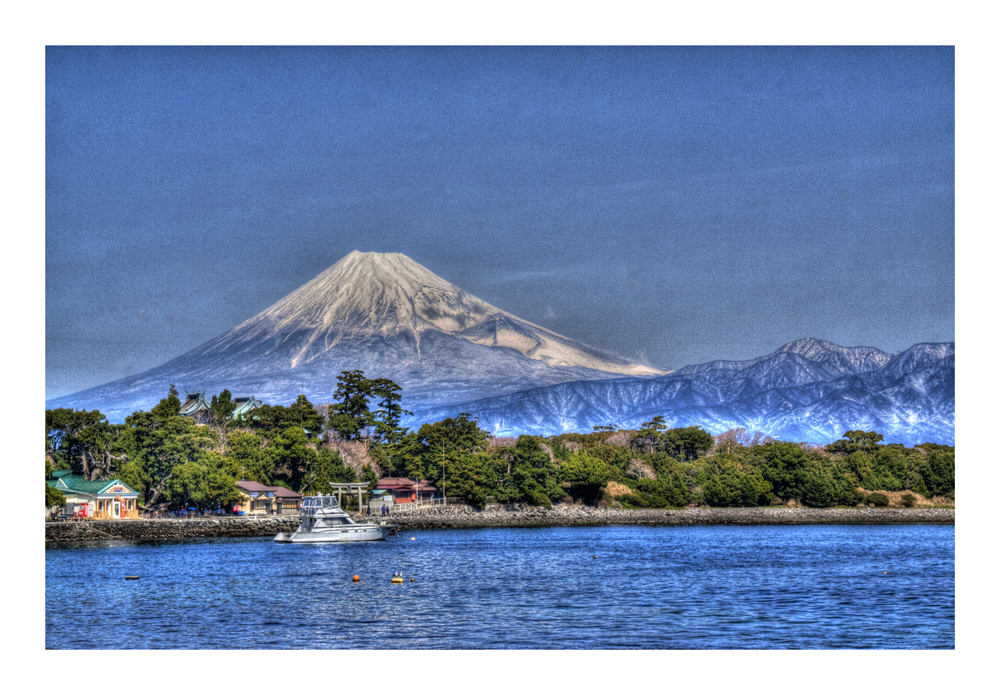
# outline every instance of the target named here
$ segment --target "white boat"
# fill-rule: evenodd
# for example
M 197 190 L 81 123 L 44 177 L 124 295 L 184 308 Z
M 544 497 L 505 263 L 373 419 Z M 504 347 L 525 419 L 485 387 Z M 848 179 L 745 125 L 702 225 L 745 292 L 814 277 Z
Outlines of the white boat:
M 335 497 L 321 494 L 314 497 L 304 497 L 300 513 L 300 524 L 296 531 L 291 533 L 281 532 L 273 539 L 277 542 L 307 543 L 352 542 L 385 540 L 395 526 L 378 523 L 357 523 L 339 506 Z

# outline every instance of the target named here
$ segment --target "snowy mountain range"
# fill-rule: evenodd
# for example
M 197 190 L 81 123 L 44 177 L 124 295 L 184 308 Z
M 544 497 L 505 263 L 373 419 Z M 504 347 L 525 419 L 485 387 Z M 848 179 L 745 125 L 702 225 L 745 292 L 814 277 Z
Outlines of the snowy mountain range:
M 893 355 L 871 347 L 843 347 L 813 338 L 795 341 L 766 356 L 744 361 L 716 361 L 667 372 L 625 360 L 525 321 L 467 293 L 402 254 L 353 252 L 266 310 L 204 344 L 154 369 L 45 403 L 47 408 L 99 409 L 113 422 L 121 422 L 134 411 L 153 407 L 175 383 L 179 391 L 215 394 L 225 390 L 273 404 L 289 404 L 302 392 L 315 404 L 331 401 L 340 371 L 361 369 L 370 378 L 390 378 L 402 387 L 403 406 L 415 413 L 405 424 L 414 427 L 468 411 L 494 434 L 589 432 L 594 425 L 616 424 L 632 429 L 660 414 L 670 426 L 701 426 L 714 434 L 739 426 L 786 440 L 828 443 L 850 429 L 877 430 L 889 441 L 954 443 L 954 344 L 920 344 Z
M 525 321 L 467 293 L 402 254 L 353 252 L 266 310 L 191 351 L 146 372 L 46 402 L 46 408 L 100 409 L 112 422 L 120 422 L 135 410 L 152 408 L 175 383 L 180 391 L 218 393 L 227 388 L 235 395 L 252 395 L 269 404 L 288 404 L 303 392 L 316 404 L 331 400 L 338 374 L 344 370 L 363 370 L 369 378 L 390 378 L 402 387 L 405 407 L 411 408 L 471 400 L 569 381 L 663 375 L 664 371 L 630 362 Z
M 918 344 L 894 356 L 870 347 L 847 348 L 816 339 L 803 339 L 788 344 L 769 355 L 741 362 L 719 361 L 687 367 L 657 378 L 589 382 L 577 381 L 528 390 L 524 392 L 414 412 L 412 423 L 433 422 L 465 411 L 477 417 L 481 426 L 497 435 L 528 433 L 548 435 L 571 431 L 589 433 L 594 425 L 616 424 L 623 428 L 636 428 L 660 414 L 669 427 L 701 426 L 714 435 L 738 426 L 790 441 L 825 444 L 840 438 L 846 430 L 860 429 L 882 433 L 886 441 L 913 445 L 928 441 L 954 445 L 955 381 L 954 343 Z

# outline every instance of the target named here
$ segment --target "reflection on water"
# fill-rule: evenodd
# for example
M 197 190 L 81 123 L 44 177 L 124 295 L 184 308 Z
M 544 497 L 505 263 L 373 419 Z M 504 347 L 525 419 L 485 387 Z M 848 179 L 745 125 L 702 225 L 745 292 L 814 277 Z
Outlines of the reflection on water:
M 46 647 L 51 648 L 291 649 L 352 648 L 538 649 L 613 648 L 954 648 L 954 526 L 626 527 L 464 530 L 414 532 L 379 543 L 301 546 L 247 538 L 141 542 L 117 541 L 62 545 L 46 549 Z M 405 584 L 391 584 L 393 572 L 402 572 Z

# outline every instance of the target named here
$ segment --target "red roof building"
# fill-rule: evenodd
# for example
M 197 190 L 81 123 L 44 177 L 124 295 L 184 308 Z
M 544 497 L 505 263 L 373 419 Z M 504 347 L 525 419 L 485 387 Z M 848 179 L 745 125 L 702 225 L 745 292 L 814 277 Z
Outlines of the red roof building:
M 379 478 L 376 488 L 391 493 L 394 504 L 403 504 L 416 501 L 418 493 L 420 501 L 438 497 L 438 489 L 429 480 L 423 479 L 418 481 L 408 478 Z

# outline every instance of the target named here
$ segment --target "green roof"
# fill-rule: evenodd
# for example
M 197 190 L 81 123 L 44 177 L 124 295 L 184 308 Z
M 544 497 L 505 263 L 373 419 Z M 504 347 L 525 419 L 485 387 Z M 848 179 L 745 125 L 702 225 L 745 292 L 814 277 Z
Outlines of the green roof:
M 107 480 L 87 480 L 81 476 L 73 474 L 69 471 L 57 471 L 52 475 L 57 479 L 53 480 L 47 480 L 46 484 L 61 490 L 65 489 L 71 492 L 77 492 L 85 494 L 98 494 L 115 484 L 120 484 L 131 489 L 131 488 L 123 483 L 119 479 Z M 133 490 L 133 493 L 125 493 L 128 494 L 136 494 Z M 58 485 L 61 481 L 62 485 Z

